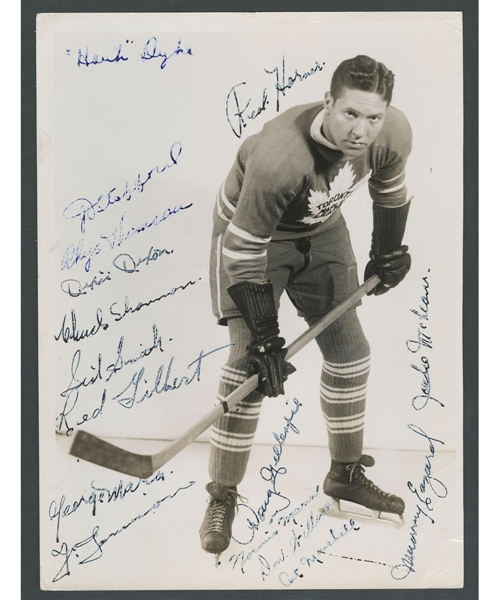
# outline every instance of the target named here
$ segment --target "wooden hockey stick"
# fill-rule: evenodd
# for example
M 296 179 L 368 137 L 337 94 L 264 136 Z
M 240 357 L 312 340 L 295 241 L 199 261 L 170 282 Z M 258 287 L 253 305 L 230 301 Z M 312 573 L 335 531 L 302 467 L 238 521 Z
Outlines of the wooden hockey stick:
M 258 384 L 258 375 L 254 374 L 217 406 L 176 440 L 159 452 L 152 455 L 136 454 L 120 448 L 82 430 L 77 431 L 70 451 L 71 455 L 104 467 L 126 474 L 144 479 L 151 477 L 157 470 L 197 438 L 235 405 L 255 390 Z M 379 283 L 380 279 L 377 275 L 373 275 L 331 311 L 302 334 L 287 348 L 286 358 L 290 359 L 311 341 L 329 325 L 350 308 Z

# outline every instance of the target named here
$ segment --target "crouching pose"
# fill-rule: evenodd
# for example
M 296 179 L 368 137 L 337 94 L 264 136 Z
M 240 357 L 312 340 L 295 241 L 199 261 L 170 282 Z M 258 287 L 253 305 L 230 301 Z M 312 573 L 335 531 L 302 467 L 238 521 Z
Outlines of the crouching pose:
M 311 326 L 358 286 L 357 266 L 340 206 L 366 181 L 373 201 L 373 231 L 370 258 L 365 270 L 365 280 L 376 273 L 382 279 L 372 293 L 379 296 L 400 283 L 412 264 L 407 246 L 402 244 L 409 206 L 405 184 L 405 164 L 411 149 L 411 130 L 405 115 L 390 105 L 395 76 L 382 64 L 364 55 L 340 63 L 332 78 L 331 87 L 323 102 L 294 107 L 267 123 L 259 134 L 248 137 L 239 149 L 236 160 L 218 194 L 215 207 L 211 264 L 211 283 L 214 312 L 220 324 L 227 325 L 232 346 L 227 364 L 222 368 L 218 397 L 222 401 L 252 373 L 259 373 L 259 388 L 218 420 L 212 429 L 209 471 L 212 482 L 206 486 L 210 498 L 200 533 L 202 548 L 218 555 L 229 546 L 237 499 L 237 487 L 244 477 L 263 398 L 283 394 L 283 383 L 295 369 L 285 360 L 285 340 L 280 336 L 277 312 L 281 295 L 285 290 L 299 313 Z M 323 492 L 337 500 L 349 500 L 380 513 L 404 514 L 404 500 L 381 490 L 365 474 L 365 468 L 374 465 L 373 458 L 362 453 L 366 393 L 370 364 L 370 350 L 354 308 L 347 311 L 316 338 L 323 357 L 320 391 L 320 401 L 326 424 L 332 466 L 324 481 Z

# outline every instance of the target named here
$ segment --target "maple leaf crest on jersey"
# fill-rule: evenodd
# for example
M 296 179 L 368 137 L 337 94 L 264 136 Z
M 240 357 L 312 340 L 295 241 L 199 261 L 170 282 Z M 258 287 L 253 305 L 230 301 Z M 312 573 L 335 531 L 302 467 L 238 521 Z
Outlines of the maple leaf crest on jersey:
M 347 162 L 330 183 L 330 189 L 328 194 L 323 191 L 318 191 L 310 190 L 309 203 L 309 211 L 312 215 L 305 217 L 300 221 L 306 224 L 313 224 L 325 222 L 342 203 L 363 183 L 370 177 L 371 171 L 361 180 L 354 186 L 355 174 L 350 162 Z

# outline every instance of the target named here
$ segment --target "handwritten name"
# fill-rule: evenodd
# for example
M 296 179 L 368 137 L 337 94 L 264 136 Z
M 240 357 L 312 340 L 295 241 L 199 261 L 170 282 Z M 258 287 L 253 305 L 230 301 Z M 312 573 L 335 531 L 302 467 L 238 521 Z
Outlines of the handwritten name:
M 188 55 L 192 57 L 193 53 L 191 48 L 182 49 L 181 40 L 178 41 L 176 49 L 170 53 L 158 50 L 157 38 L 153 36 L 145 43 L 143 53 L 142 51 L 141 57 L 142 61 L 146 61 L 154 59 L 162 59 L 160 63 L 160 69 L 164 69 L 166 66 L 168 61 L 172 58 L 179 55 Z
M 113 398 L 122 406 L 129 409 L 156 394 L 162 394 L 168 392 L 177 390 L 182 387 L 191 385 L 195 381 L 199 382 L 201 378 L 201 367 L 203 359 L 213 354 L 230 346 L 229 344 L 223 346 L 207 352 L 201 350 L 198 357 L 187 365 L 187 369 L 194 368 L 190 375 L 184 375 L 171 379 L 172 368 L 174 361 L 174 356 L 170 359 L 167 370 L 163 364 L 157 369 L 153 387 L 139 393 L 139 387 L 141 383 L 146 384 L 148 383 L 145 377 L 146 370 L 144 366 L 134 374 L 125 388 Z
M 114 374 L 121 370 L 129 364 L 133 364 L 149 356 L 157 349 L 163 353 L 162 339 L 158 332 L 156 324 L 153 324 L 153 342 L 149 347 L 145 348 L 136 356 L 132 358 L 124 359 L 122 354 L 125 336 L 121 336 L 118 346 L 116 356 L 112 363 L 106 367 L 107 377 L 103 370 L 103 364 L 104 360 L 101 353 L 98 354 L 96 364 L 90 366 L 91 375 L 82 375 L 79 373 L 82 354 L 80 349 L 76 350 L 73 356 L 70 369 L 71 379 L 70 383 L 66 389 L 60 394 L 65 400 L 63 409 L 58 418 L 58 427 L 60 432 L 63 425 L 65 425 L 67 434 L 74 429 L 68 425 L 66 417 L 72 412 L 79 398 L 80 391 L 84 388 L 94 385 L 96 382 L 104 380 L 108 382 Z M 91 419 L 95 419 L 102 414 L 103 408 L 106 401 L 106 390 L 104 390 L 101 399 L 101 403 L 99 407 L 94 410 L 91 416 L 84 414 L 81 421 L 77 423 L 79 425 Z
M 155 59 L 160 59 L 160 69 L 162 70 L 167 66 L 167 62 L 177 55 L 186 55 L 193 56 L 193 52 L 191 48 L 182 48 L 182 40 L 178 40 L 176 48 L 170 52 L 162 51 L 158 49 L 158 41 L 156 37 L 152 35 L 145 43 L 140 57 L 143 62 Z M 78 67 L 90 67 L 105 64 L 116 64 L 129 61 L 135 55 L 129 56 L 123 55 L 123 42 L 117 47 L 115 47 L 115 53 L 110 56 L 106 56 L 102 54 L 90 54 L 88 46 L 83 50 L 78 47 L 77 59 L 76 63 Z M 72 51 L 69 47 L 66 51 L 67 56 L 72 56 Z M 127 39 L 124 43 L 132 45 L 135 41 Z
M 358 527 L 353 519 L 350 519 L 349 522 L 344 524 L 342 530 L 336 534 L 333 529 L 329 529 L 329 537 L 325 543 L 308 556 L 302 556 L 299 561 L 301 565 L 311 568 L 315 564 L 324 564 L 324 557 L 326 553 L 326 549 L 332 546 L 352 531 L 357 531 L 361 528 Z M 290 587 L 299 578 L 304 577 L 303 569 L 299 570 L 301 568 L 299 567 L 293 569 L 291 573 L 284 571 L 280 572 L 279 577 L 280 583 L 285 587 Z M 311 531 L 315 527 L 311 525 Z
M 153 513 L 160 508 L 165 501 L 175 498 L 180 492 L 188 489 L 194 485 L 196 481 L 191 481 L 186 485 L 178 488 L 175 492 L 167 494 L 155 502 L 150 508 L 134 517 L 122 526 L 99 540 L 100 526 L 95 526 L 92 531 L 91 535 L 76 543 L 70 547 L 67 542 L 62 542 L 58 548 L 52 549 L 51 553 L 52 557 L 56 558 L 61 557 L 63 560 L 62 564 L 52 580 L 54 583 L 71 574 L 70 567 L 70 561 L 75 555 L 77 559 L 76 565 L 88 564 L 99 559 L 103 556 L 103 546 L 110 540 L 120 535 L 142 519 Z
M 170 217 L 177 214 L 182 211 L 189 209 L 193 206 L 193 202 L 189 204 L 166 208 L 161 214 L 156 214 L 152 219 L 133 227 L 126 231 L 124 231 L 123 226 L 125 215 L 122 215 L 118 226 L 114 229 L 112 233 L 108 235 L 101 234 L 100 237 L 107 241 L 111 250 L 113 250 L 116 246 L 119 247 L 126 241 L 138 234 L 144 233 L 151 228 L 159 225 L 164 222 Z
M 121 302 L 115 302 L 110 305 L 109 310 L 110 314 L 113 316 L 115 321 L 120 321 L 128 315 L 135 313 L 155 303 L 165 299 L 171 297 L 180 291 L 183 291 L 190 287 L 194 286 L 200 279 L 193 281 L 190 280 L 183 284 L 174 287 L 169 291 L 157 297 L 144 302 L 140 301 L 134 306 L 130 306 L 130 302 L 128 296 L 125 296 L 123 303 Z
M 280 506 L 274 511 L 270 518 L 269 523 L 272 523 L 275 516 L 280 512 L 287 509 L 290 504 L 290 500 L 278 488 L 277 480 L 280 475 L 285 475 L 287 471 L 286 467 L 280 467 L 278 466 L 282 456 L 283 448 L 289 432 L 299 434 L 300 432 L 296 425 L 292 422 L 302 405 L 295 397 L 293 400 L 294 405 L 289 416 L 284 416 L 285 426 L 280 434 L 273 432 L 273 437 L 279 443 L 273 447 L 273 453 L 274 457 L 273 464 L 260 468 L 260 477 L 271 485 L 266 492 L 266 498 L 256 511 L 247 504 L 240 504 L 239 507 L 243 507 L 249 510 L 252 516 L 247 519 L 248 528 L 251 532 L 249 540 L 245 541 L 234 540 L 243 545 L 250 544 L 253 540 L 256 533 L 262 523 L 266 521 L 266 516 L 271 500 L 279 499 Z
M 278 520 L 278 525 L 282 524 L 285 528 L 292 521 L 296 526 L 297 524 L 295 517 L 299 515 L 303 509 L 309 505 L 311 501 L 317 497 L 319 493 L 319 486 L 317 486 L 315 492 L 307 499 L 289 513 L 285 515 L 280 516 Z
M 120 392 L 111 398 L 121 406 L 128 409 L 156 395 L 178 390 L 201 380 L 201 366 L 204 358 L 230 346 L 226 345 L 207 352 L 200 351 L 198 357 L 187 365 L 187 369 L 192 371 L 189 375 L 173 376 L 172 372 L 175 357 L 171 357 L 165 373 L 165 365 L 160 365 L 154 376 L 150 378 L 144 367 L 134 373 L 129 382 Z M 91 366 L 92 375 L 83 377 L 78 372 L 81 356 L 81 351 L 77 350 L 73 357 L 71 368 L 71 381 L 67 388 L 60 394 L 64 399 L 64 406 L 57 418 L 58 430 L 70 435 L 74 430 L 68 419 L 77 406 L 82 389 L 93 385 L 99 380 L 103 380 L 102 363 L 102 356 L 99 352 L 96 366 Z M 106 387 L 102 392 L 100 405 L 91 413 L 85 413 L 75 424 L 79 426 L 102 415 L 108 398 L 108 392 Z M 120 362 L 108 367 L 109 379 L 114 372 L 123 368 Z M 142 357 L 149 355 L 152 351 L 145 351 Z M 154 380 L 152 387 L 148 384 L 148 380 Z M 158 347 L 158 343 L 154 347 Z
M 60 331 L 57 335 L 53 335 L 56 341 L 62 340 L 65 344 L 71 341 L 79 342 L 86 338 L 93 336 L 102 331 L 108 330 L 109 325 L 103 321 L 102 309 L 98 308 L 95 315 L 96 323 L 90 328 L 81 330 L 77 328 L 77 319 L 75 311 L 72 308 L 70 318 L 71 324 L 67 325 L 67 314 L 64 315 Z
M 140 171 L 131 188 L 127 180 L 124 185 L 122 193 L 116 193 L 117 188 L 115 186 L 105 194 L 101 194 L 94 203 L 86 198 L 77 198 L 67 205 L 63 212 L 63 217 L 68 220 L 75 219 L 79 220 L 81 234 L 85 234 L 87 222 L 95 219 L 98 215 L 103 213 L 112 206 L 124 200 L 128 202 L 132 200 L 134 192 L 142 193 L 147 183 L 152 179 L 154 175 L 161 174 L 178 164 L 179 157 L 182 151 L 182 144 L 179 142 L 174 142 L 169 149 L 170 160 L 162 167 L 157 166 L 147 172 L 146 176 L 141 176 Z
M 435 524 L 435 519 L 431 517 L 430 513 L 434 510 L 436 501 L 444 498 L 448 495 L 448 491 L 444 483 L 432 475 L 432 461 L 435 456 L 435 444 L 445 445 L 443 441 L 430 436 L 421 429 L 418 425 L 412 424 L 408 424 L 408 428 L 414 433 L 424 438 L 428 444 L 429 453 L 425 458 L 424 474 L 421 483 L 416 487 L 410 480 L 407 485 L 409 489 L 416 497 L 416 510 L 414 514 L 409 536 L 410 542 L 401 560 L 401 563 L 391 568 L 391 576 L 398 581 L 404 579 L 412 573 L 416 572 L 415 565 L 415 558 L 418 542 L 418 527 L 420 523 L 420 518 L 425 517 L 431 524 Z
M 89 59 L 89 52 L 88 47 L 86 47 L 84 53 L 80 47 L 78 50 L 77 66 L 79 67 L 83 66 L 88 67 L 105 63 L 116 63 L 125 62 L 129 60 L 129 58 L 122 55 L 122 44 L 120 44 L 116 50 L 116 52 L 114 56 L 110 58 L 102 55 L 94 54 L 92 58 Z M 72 53 L 68 50 L 67 53 L 69 55 Z
M 82 284 L 79 280 L 73 279 L 67 279 L 61 282 L 60 287 L 63 292 L 74 298 L 84 295 L 93 290 L 107 281 L 111 281 L 112 279 L 109 270 L 106 276 L 103 271 L 99 271 L 99 275 L 105 275 L 103 277 L 94 276 L 90 282 L 86 282 Z
M 86 248 L 84 246 L 84 239 L 82 239 L 76 244 L 70 244 L 64 253 L 61 262 L 61 270 L 68 269 L 68 270 L 80 263 L 84 263 L 84 268 L 87 273 L 90 271 L 92 257 L 101 253 L 101 248 L 99 243 L 93 246 Z
M 429 295 L 429 285 L 428 276 L 422 278 L 424 290 L 424 294 L 421 298 L 422 304 L 420 305 L 418 310 L 412 308 L 409 310 L 419 318 L 418 326 L 417 339 L 407 340 L 406 343 L 406 347 L 410 352 L 415 353 L 424 348 L 432 349 L 432 339 L 426 332 L 429 319 L 429 306 L 430 302 Z M 427 272 L 431 272 L 429 268 Z
M 109 504 L 118 500 L 124 500 L 139 489 L 159 481 L 165 481 L 165 476 L 160 470 L 150 479 L 140 479 L 136 482 L 129 481 L 126 485 L 122 480 L 111 490 L 105 487 L 96 486 L 94 481 L 91 482 L 92 493 L 86 494 L 82 494 L 78 500 L 67 503 L 66 496 L 62 495 L 58 501 L 54 500 L 51 501 L 48 512 L 50 521 L 56 520 L 56 531 L 55 540 L 59 542 L 61 519 L 72 515 L 82 506 L 90 506 L 92 516 L 96 516 L 97 504 Z
M 418 317 L 418 324 L 417 339 L 407 340 L 406 347 L 411 353 L 415 354 L 425 348 L 431 350 L 433 349 L 433 341 L 427 331 L 429 323 L 430 290 L 429 275 L 422 278 L 424 293 L 421 297 L 421 303 L 418 310 L 412 308 L 410 311 Z M 411 364 L 411 368 L 422 375 L 421 385 L 420 388 L 422 393 L 417 395 L 412 398 L 412 405 L 414 409 L 418 411 L 424 409 L 430 401 L 436 402 L 439 406 L 444 407 L 443 403 L 435 397 L 431 395 L 430 361 L 427 355 L 420 355 L 420 365 Z
M 425 356 L 421 356 L 421 365 L 419 366 L 411 364 L 411 367 L 422 375 L 421 390 L 422 394 L 414 396 L 412 400 L 412 405 L 415 410 L 421 410 L 425 408 L 430 400 L 437 403 L 439 406 L 444 407 L 444 404 L 439 400 L 431 395 L 431 389 L 430 368 L 429 359 Z
M 286 90 L 290 89 L 298 82 L 302 82 L 316 73 L 322 71 L 325 64 L 324 62 L 320 64 L 317 60 L 311 69 L 300 74 L 296 68 L 292 76 L 286 74 L 285 58 L 283 55 L 281 69 L 277 66 L 270 70 L 264 69 L 266 73 L 275 75 L 275 82 L 274 86 L 276 91 L 276 112 L 280 112 L 280 102 L 281 96 L 286 96 Z
M 164 255 L 169 255 L 173 253 L 173 250 L 161 249 L 155 249 L 154 246 L 151 246 L 146 256 L 135 260 L 130 254 L 122 253 L 115 257 L 112 264 L 119 270 L 128 274 L 140 272 L 139 271 L 138 267 L 142 264 L 148 265 Z
M 264 112 L 270 104 L 267 91 L 267 87 L 263 89 L 259 103 L 251 105 L 252 97 L 245 101 L 240 99 L 241 88 L 247 84 L 244 80 L 231 87 L 226 99 L 226 118 L 231 129 L 237 138 L 241 138 L 243 131 L 248 126 L 248 120 L 254 120 Z M 305 80 L 318 72 L 323 70 L 325 63 L 316 61 L 313 67 L 307 71 L 300 73 L 296 68 L 292 75 L 287 74 L 285 57 L 283 55 L 282 60 L 281 68 L 277 66 L 272 69 L 264 69 L 265 73 L 276 76 L 274 86 L 276 96 L 275 107 L 276 112 L 280 112 L 280 101 L 282 97 L 286 95 L 286 91 L 291 89 L 297 83 Z
M 193 203 L 189 204 L 166 208 L 161 214 L 157 214 L 153 217 L 142 223 L 127 230 L 124 229 L 125 214 L 122 215 L 119 223 L 109 235 L 100 234 L 100 238 L 107 242 L 111 250 L 120 246 L 134 236 L 148 231 L 148 230 L 165 222 L 168 218 L 192 207 Z M 61 270 L 70 269 L 83 262 L 86 273 L 90 271 L 92 257 L 101 253 L 102 249 L 100 243 L 88 248 L 84 248 L 84 238 L 77 245 L 71 244 L 65 251 L 61 263 Z
M 229 558 L 229 563 L 232 563 L 233 570 L 237 566 L 239 566 L 241 573 L 245 573 L 244 567 L 247 562 L 253 558 L 251 557 L 257 556 L 260 560 L 261 556 L 259 553 L 262 547 L 266 545 L 271 540 L 279 534 L 278 530 L 274 530 L 269 536 L 265 538 L 263 542 L 251 550 L 247 552 L 243 550 L 236 554 L 234 554 Z

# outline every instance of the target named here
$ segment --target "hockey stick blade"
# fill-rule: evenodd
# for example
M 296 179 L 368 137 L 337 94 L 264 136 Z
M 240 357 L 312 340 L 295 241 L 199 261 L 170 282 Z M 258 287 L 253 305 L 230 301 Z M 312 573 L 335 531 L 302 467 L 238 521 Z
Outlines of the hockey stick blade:
M 155 470 L 153 466 L 152 456 L 133 453 L 118 447 L 103 440 L 83 430 L 79 430 L 76 434 L 69 453 L 77 458 L 81 458 L 89 462 L 126 474 L 144 479 L 148 478 L 154 474 Z
M 235 405 L 257 388 L 258 382 L 258 375 L 253 375 L 208 413 L 199 421 L 178 438 L 156 454 L 150 455 L 138 454 L 124 450 L 80 429 L 76 434 L 70 452 L 73 456 L 125 474 L 146 479 L 197 438 Z M 354 305 L 380 282 L 378 275 L 373 275 L 327 314 L 302 334 L 288 347 L 286 358 L 289 360 L 335 320 Z

